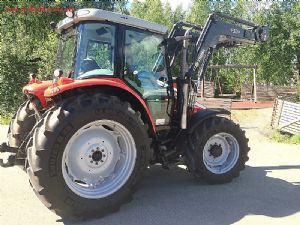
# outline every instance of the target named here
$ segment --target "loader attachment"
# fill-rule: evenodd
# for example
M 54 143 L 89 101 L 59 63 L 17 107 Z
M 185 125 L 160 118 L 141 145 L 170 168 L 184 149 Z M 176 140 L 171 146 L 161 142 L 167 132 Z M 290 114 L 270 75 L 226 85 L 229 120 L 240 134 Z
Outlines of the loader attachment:
M 195 101 L 195 97 L 191 95 L 188 97 L 192 90 L 192 79 L 197 81 L 197 87 L 199 87 L 200 83 L 203 78 L 210 59 L 214 51 L 222 47 L 233 47 L 245 44 L 253 44 L 266 41 L 268 37 L 268 26 L 259 26 L 251 22 L 220 13 L 213 13 L 208 18 L 205 25 L 202 29 L 189 24 L 180 24 L 181 26 L 174 26 L 169 36 L 163 44 L 165 45 L 171 61 L 175 58 L 179 47 L 182 51 L 181 75 L 177 78 L 177 111 L 180 118 L 181 129 L 186 129 L 187 117 L 187 112 L 189 107 L 191 108 Z M 187 58 L 188 47 L 191 43 L 195 44 L 193 61 L 188 63 Z M 182 33 L 182 25 L 186 27 L 184 35 Z M 193 29 L 198 32 L 193 33 Z M 189 88 L 185 87 L 189 84 Z

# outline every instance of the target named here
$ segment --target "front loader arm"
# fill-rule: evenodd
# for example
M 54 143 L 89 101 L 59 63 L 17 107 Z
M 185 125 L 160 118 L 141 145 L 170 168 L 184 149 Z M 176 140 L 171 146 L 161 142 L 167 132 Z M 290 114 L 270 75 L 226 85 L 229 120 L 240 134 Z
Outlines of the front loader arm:
M 182 50 L 181 74 L 178 77 L 176 81 L 177 85 L 177 104 L 176 102 L 177 114 L 181 120 L 180 125 L 181 129 L 186 129 L 187 125 L 187 113 L 188 105 L 194 105 L 190 102 L 194 102 L 194 97 L 189 94 L 191 86 L 191 78 L 195 79 L 197 77 L 199 86 L 201 80 L 202 80 L 211 56 L 215 50 L 221 47 L 232 47 L 244 44 L 253 44 L 266 41 L 268 36 L 268 27 L 264 26 L 258 26 L 251 22 L 229 16 L 219 13 L 213 13 L 208 18 L 205 27 L 196 29 L 192 26 L 188 24 L 184 24 L 186 28 L 184 35 L 174 32 L 179 29 L 175 26 L 167 39 L 162 44 L 166 46 L 167 53 L 171 56 L 169 49 L 180 46 Z M 189 43 L 195 43 L 194 58 L 190 65 L 187 61 L 187 51 Z M 200 31 L 193 35 L 192 29 Z M 173 59 L 177 53 L 175 51 Z
M 254 44 L 258 42 L 263 42 L 267 40 L 268 34 L 268 27 L 264 26 L 258 26 L 251 22 L 240 19 L 235 18 L 230 16 L 219 13 L 212 13 L 209 17 L 196 43 L 196 50 L 195 59 L 190 66 L 186 74 L 187 77 L 192 77 L 198 74 L 198 80 L 202 80 L 208 63 L 211 56 L 214 50 L 223 47 L 232 47 L 237 45 L 246 44 Z M 250 28 L 246 28 L 242 27 L 244 25 Z

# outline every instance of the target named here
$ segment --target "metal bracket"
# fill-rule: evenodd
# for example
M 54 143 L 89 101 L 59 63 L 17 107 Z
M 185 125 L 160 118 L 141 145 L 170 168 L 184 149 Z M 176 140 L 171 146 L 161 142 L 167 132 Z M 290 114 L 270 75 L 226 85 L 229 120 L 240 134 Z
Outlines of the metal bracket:
M 2 152 L 5 153 L 3 152 L 17 153 L 17 150 L 19 149 L 12 147 L 8 146 L 7 143 L 6 144 L 5 142 L 1 144 L 0 147 L 0 152 Z

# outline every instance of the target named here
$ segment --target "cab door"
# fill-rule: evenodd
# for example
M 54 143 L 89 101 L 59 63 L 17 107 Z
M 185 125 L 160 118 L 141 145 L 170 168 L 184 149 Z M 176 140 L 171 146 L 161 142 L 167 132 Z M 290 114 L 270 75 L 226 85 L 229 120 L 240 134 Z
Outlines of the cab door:
M 167 91 L 168 84 L 167 80 L 168 78 L 165 66 L 164 57 L 162 57 L 162 51 L 158 46 L 163 40 L 163 36 L 150 32 L 129 28 L 124 30 L 124 48 L 123 52 L 124 56 L 123 68 L 124 74 L 124 80 L 132 87 L 143 96 L 150 110 L 152 118 L 157 126 L 169 125 L 170 120 L 168 114 L 168 95 Z

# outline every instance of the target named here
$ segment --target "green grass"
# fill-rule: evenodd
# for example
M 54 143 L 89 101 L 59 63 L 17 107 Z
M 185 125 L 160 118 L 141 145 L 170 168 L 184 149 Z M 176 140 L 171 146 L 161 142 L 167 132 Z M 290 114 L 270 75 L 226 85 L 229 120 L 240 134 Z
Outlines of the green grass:
M 294 144 L 300 144 L 300 133 L 293 135 L 290 139 L 291 143 Z
M 300 144 L 300 133 L 292 135 L 284 134 L 283 134 L 278 131 L 277 131 L 272 135 L 271 139 L 275 141 L 280 143 L 295 144 Z

